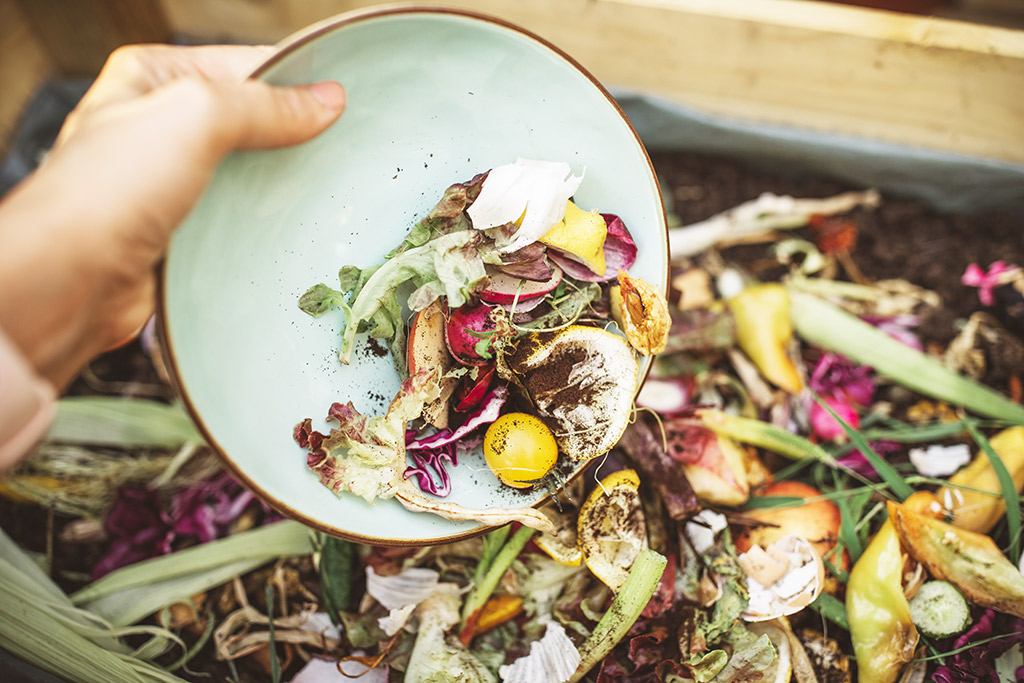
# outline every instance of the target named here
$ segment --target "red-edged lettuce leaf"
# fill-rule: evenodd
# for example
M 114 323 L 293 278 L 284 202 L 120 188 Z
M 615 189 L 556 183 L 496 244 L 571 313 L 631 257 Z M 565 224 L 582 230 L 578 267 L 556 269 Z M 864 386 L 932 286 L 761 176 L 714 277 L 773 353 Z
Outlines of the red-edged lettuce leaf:
M 316 473 L 322 483 L 337 494 L 347 491 L 364 498 L 367 502 L 393 497 L 403 477 L 406 466 L 405 435 L 406 422 L 419 416 L 425 403 L 436 398 L 440 390 L 434 369 L 428 368 L 405 380 L 384 416 L 364 416 L 350 404 L 332 404 L 327 420 L 339 424 L 325 435 L 312 429 L 311 419 L 307 418 L 296 425 L 293 435 L 298 444 L 307 450 L 307 466 Z
M 388 260 L 412 248 L 422 246 L 437 236 L 471 228 L 471 224 L 465 212 L 479 194 L 487 173 L 477 175 L 469 181 L 452 185 L 446 189 L 442 197 L 429 213 L 412 228 L 401 245 L 385 256 Z
M 616 278 L 619 270 L 628 270 L 636 261 L 637 247 L 630 233 L 621 219 L 613 214 L 601 214 L 606 222 L 608 230 L 604 245 L 606 268 L 604 275 L 598 275 L 576 258 L 554 248 L 548 248 L 548 257 L 568 275 L 578 280 L 590 282 L 602 282 L 611 280 Z
M 547 251 L 546 246 L 539 242 L 535 242 L 508 254 L 502 254 L 500 263 L 494 264 L 494 268 L 512 277 L 534 281 L 543 282 L 551 278 L 553 271 L 546 257 Z

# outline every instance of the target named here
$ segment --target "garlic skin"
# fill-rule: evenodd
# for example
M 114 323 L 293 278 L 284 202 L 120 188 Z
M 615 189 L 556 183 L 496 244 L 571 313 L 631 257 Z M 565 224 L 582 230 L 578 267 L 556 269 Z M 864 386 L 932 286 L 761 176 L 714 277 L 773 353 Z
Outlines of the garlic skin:
M 811 603 L 820 593 L 825 579 L 823 562 L 816 554 L 811 543 L 802 537 L 791 534 L 781 538 L 766 549 L 757 544 L 737 558 L 746 575 L 750 602 L 742 615 L 743 619 L 750 622 L 765 621 L 796 613 Z
M 536 241 L 564 218 L 567 202 L 575 193 L 583 179 L 583 174 L 573 175 L 568 164 L 561 162 L 538 161 L 519 158 L 515 162 L 492 169 L 484 181 L 479 196 L 467 210 L 474 228 L 482 230 L 519 221 L 519 227 L 509 243 L 499 247 L 500 252 L 511 253 Z
M 946 477 L 956 472 L 970 462 L 972 457 L 970 449 L 966 444 L 955 444 L 950 446 L 932 445 L 925 448 L 912 448 L 908 454 L 911 462 L 920 474 L 929 477 Z

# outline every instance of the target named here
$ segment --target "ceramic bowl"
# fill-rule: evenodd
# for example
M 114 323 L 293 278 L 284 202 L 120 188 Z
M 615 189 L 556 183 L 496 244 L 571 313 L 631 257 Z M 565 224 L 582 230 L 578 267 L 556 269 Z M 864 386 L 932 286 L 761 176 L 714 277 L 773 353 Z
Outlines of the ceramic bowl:
M 535 35 L 503 21 L 468 12 L 434 8 L 394 7 L 340 15 L 287 39 L 253 76 L 278 85 L 333 79 L 345 84 L 349 102 L 341 119 L 317 139 L 287 150 L 233 154 L 217 171 L 209 189 L 175 235 L 161 273 L 160 316 L 169 366 L 190 414 L 229 468 L 263 500 L 284 514 L 330 534 L 373 544 L 436 544 L 482 532 L 481 525 L 407 511 L 394 499 L 368 504 L 352 495 L 334 496 L 305 466 L 305 452 L 292 439 L 293 426 L 307 416 L 319 430 L 331 402 L 351 400 L 362 413 L 382 414 L 400 385 L 390 358 L 374 352 L 363 334 L 349 367 L 337 362 L 341 310 L 313 319 L 297 308 L 298 296 L 317 281 L 335 285 L 340 266 L 376 264 L 434 204 L 448 185 L 519 157 L 568 162 L 575 173 L 586 170 L 577 203 L 621 215 L 640 248 L 632 274 L 664 288 L 667 282 L 667 230 L 658 184 L 645 149 L 617 105 L 597 81 L 567 55 Z M 498 483 L 477 451 L 453 469 L 453 501 L 472 507 L 537 505 L 547 494 L 514 492 Z

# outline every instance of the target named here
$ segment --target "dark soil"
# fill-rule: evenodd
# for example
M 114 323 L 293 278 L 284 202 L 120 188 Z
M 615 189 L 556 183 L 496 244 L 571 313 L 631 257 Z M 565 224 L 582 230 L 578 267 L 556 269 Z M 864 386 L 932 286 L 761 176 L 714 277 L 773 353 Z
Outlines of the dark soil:
M 979 309 L 977 290 L 960 284 L 960 276 L 972 261 L 984 267 L 995 260 L 1024 264 L 1024 219 L 1001 215 L 968 216 L 941 214 L 913 200 L 883 196 L 882 206 L 874 211 L 859 211 L 852 215 L 860 235 L 851 257 L 867 279 L 902 278 L 940 294 L 944 306 L 927 322 L 925 336 L 931 341 L 944 346 L 956 332 L 956 322 Z M 653 159 L 672 210 L 682 224 L 695 222 L 754 198 L 764 192 L 805 197 L 825 197 L 856 188 L 828 179 L 804 176 L 781 169 L 771 172 L 749 168 L 733 161 L 686 154 L 654 154 Z M 93 361 L 88 374 L 71 385 L 70 393 L 108 393 L 112 387 L 129 387 L 129 392 L 154 398 L 168 397 L 140 344 L 136 342 Z M 0 517 L 4 530 L 27 549 L 47 553 L 49 539 L 56 538 L 69 519 L 0 497 Z M 63 545 L 55 542 L 52 547 L 53 577 L 68 590 L 80 587 L 103 547 L 99 545 Z M 224 675 L 223 667 L 204 652 L 189 666 L 195 671 L 208 671 L 216 679 Z M 991 311 L 1016 335 L 1024 334 L 1022 323 L 998 306 Z M 763 253 L 763 247 L 738 247 L 724 251 L 725 258 L 743 260 Z
M 963 286 L 959 278 L 971 262 L 986 267 L 997 259 L 1012 264 L 1024 264 L 1024 218 L 1006 215 L 965 215 L 940 213 L 916 201 L 883 195 L 881 206 L 875 211 L 859 210 L 853 214 L 860 238 L 851 256 L 867 279 L 901 278 L 940 294 L 946 314 L 946 325 L 934 325 L 935 341 L 949 342 L 938 335 L 952 335 L 954 319 L 967 317 L 979 308 L 977 290 Z M 696 222 L 768 192 L 802 198 L 825 197 L 858 188 L 820 177 L 810 177 L 781 169 L 772 173 L 747 167 L 735 162 L 700 155 L 653 155 L 652 159 L 664 187 L 670 188 L 673 210 L 683 225 Z M 1024 332 L 1020 321 L 1003 316 L 1003 323 Z

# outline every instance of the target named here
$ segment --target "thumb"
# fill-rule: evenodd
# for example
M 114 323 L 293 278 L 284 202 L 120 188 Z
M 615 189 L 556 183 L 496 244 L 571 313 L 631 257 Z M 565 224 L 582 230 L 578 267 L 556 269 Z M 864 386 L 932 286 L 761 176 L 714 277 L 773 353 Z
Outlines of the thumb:
M 225 82 L 209 83 L 216 92 L 208 112 L 213 117 L 210 123 L 214 146 L 224 153 L 234 150 L 268 149 L 301 143 L 321 133 L 341 115 L 346 103 L 346 93 L 338 82 L 324 81 L 308 85 L 279 87 L 252 80 L 239 83 Z

